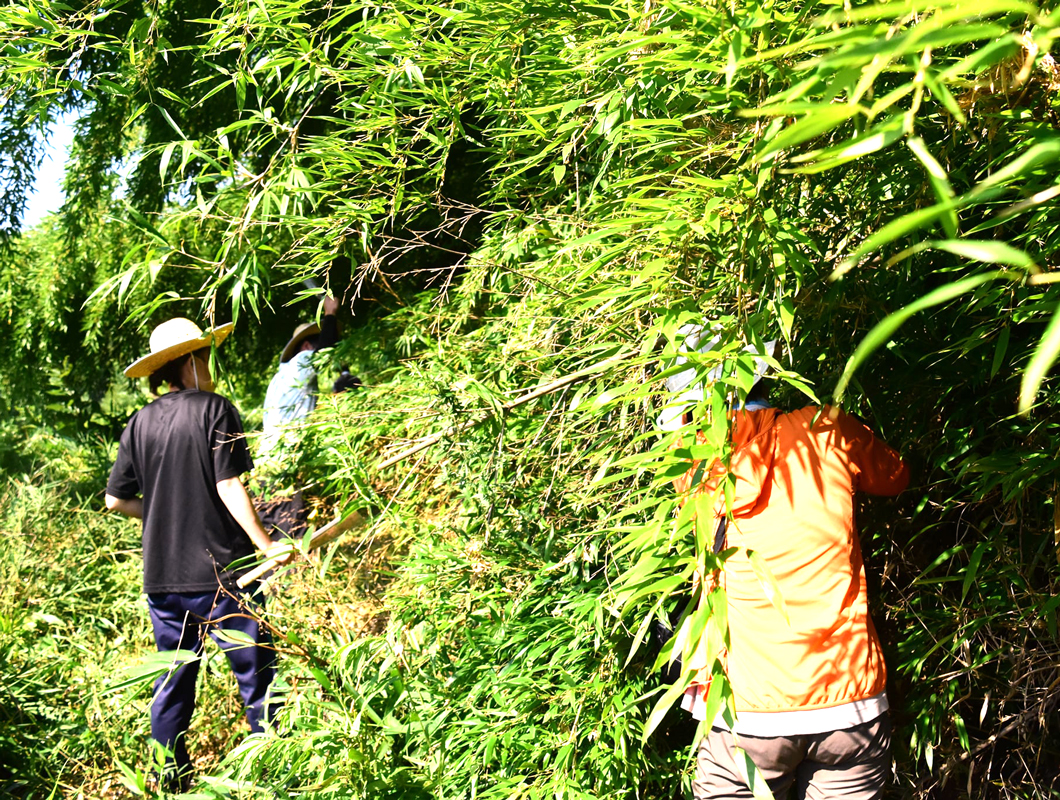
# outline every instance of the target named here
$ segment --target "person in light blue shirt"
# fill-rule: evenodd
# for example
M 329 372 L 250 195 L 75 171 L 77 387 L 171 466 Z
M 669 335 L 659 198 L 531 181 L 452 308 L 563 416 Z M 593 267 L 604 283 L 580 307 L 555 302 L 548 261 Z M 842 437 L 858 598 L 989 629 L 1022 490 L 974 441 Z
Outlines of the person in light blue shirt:
M 307 529 L 308 511 L 300 490 L 289 494 L 294 478 L 288 459 L 284 455 L 280 443 L 295 444 L 300 423 L 315 409 L 317 400 L 317 376 L 311 359 L 317 350 L 333 346 L 338 340 L 337 312 L 338 301 L 327 295 L 323 302 L 324 315 L 321 324 L 307 323 L 298 326 L 281 354 L 280 365 L 267 390 L 264 404 L 263 433 L 259 454 L 272 478 L 264 482 L 267 495 L 277 491 L 270 499 L 258 498 L 255 505 L 274 542 L 286 537 L 299 538 Z
M 317 376 L 312 362 L 313 354 L 320 349 L 333 346 L 339 340 L 336 317 L 339 302 L 328 295 L 323 302 L 324 315 L 321 325 L 306 323 L 299 325 L 282 352 L 279 368 L 268 386 L 264 406 L 262 456 L 269 456 L 283 438 L 284 433 L 310 414 L 316 406 Z

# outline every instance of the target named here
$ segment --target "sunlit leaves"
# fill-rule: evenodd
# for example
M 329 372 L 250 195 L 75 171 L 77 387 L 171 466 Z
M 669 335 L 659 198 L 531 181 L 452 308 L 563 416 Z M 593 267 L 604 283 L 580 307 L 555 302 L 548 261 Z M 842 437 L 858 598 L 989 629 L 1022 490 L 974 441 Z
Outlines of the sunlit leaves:
M 1029 411 L 1048 372 L 1060 356 L 1060 308 L 1054 314 L 1043 336 L 1039 342 L 1023 375 L 1020 389 L 1019 406 L 1021 412 L 1025 413 Z
M 1033 430 L 1009 419 L 1024 371 L 1023 405 L 1048 404 L 1049 369 L 1056 357 L 1055 92 L 1044 55 L 1056 22 L 1025 2 L 800 6 L 695 2 L 437 5 L 414 1 L 324 8 L 300 0 L 257 0 L 180 18 L 187 38 L 167 43 L 153 17 L 129 18 L 120 35 L 99 36 L 58 5 L 4 11 L 36 49 L 7 53 L 5 77 L 34 93 L 23 108 L 43 109 L 64 91 L 43 53 L 91 42 L 113 56 L 85 86 L 102 105 L 84 137 L 97 153 L 136 152 L 155 202 L 130 192 L 120 227 L 128 236 L 99 266 L 90 313 L 105 317 L 119 298 L 135 324 L 182 303 L 239 321 L 241 354 L 261 357 L 270 308 L 309 297 L 293 284 L 309 274 L 362 301 L 341 352 L 367 384 L 357 396 L 325 399 L 320 448 L 305 447 L 330 491 L 374 497 L 393 514 L 410 550 L 386 565 L 401 585 L 387 596 L 392 621 L 381 637 L 334 650 L 299 675 L 310 688 L 290 738 L 241 750 L 246 775 L 273 758 L 308 787 L 320 775 L 352 796 L 614 796 L 636 785 L 647 798 L 679 793 L 680 757 L 640 747 L 690 680 L 687 670 L 674 687 L 654 687 L 651 666 L 709 656 L 708 719 L 732 703 L 720 658 L 729 619 L 723 590 L 710 590 L 717 513 L 734 494 L 731 478 L 700 495 L 670 485 L 690 473 L 697 486 L 717 460 L 724 472 L 730 409 L 751 387 L 755 367 L 743 344 L 783 339 L 768 382 L 786 403 L 813 402 L 829 386 L 913 456 L 922 508 L 859 515 L 871 535 L 891 537 L 904 558 L 917 559 L 920 530 L 980 536 L 988 519 L 1031 513 L 1055 466 L 1047 412 Z M 948 595 L 925 611 L 904 562 L 885 580 L 887 619 L 921 640 L 895 667 L 936 694 L 910 711 L 921 757 L 943 737 L 976 739 L 939 676 L 987 663 L 971 643 L 978 622 L 955 622 L 953 642 L 924 641 L 963 612 L 1006 607 L 1003 593 L 982 600 L 1003 549 L 976 545 L 944 550 Z M 656 431 L 681 324 L 707 321 L 725 331 L 717 348 L 689 359 L 705 392 L 683 437 Z M 749 561 L 782 626 L 786 607 L 767 552 L 729 553 Z M 447 430 L 436 449 L 378 471 L 376 455 Z M 517 408 L 507 404 L 572 374 L 578 379 Z M 33 307 L 15 282 L 2 309 Z M 674 626 L 667 645 L 652 642 L 655 622 Z M 38 331 L 20 320 L 21 353 Z M 65 356 L 43 333 L 42 358 Z M 50 325 L 80 329 L 59 314 L 43 314 Z
M 833 395 L 837 402 L 841 400 L 854 373 L 871 355 L 874 351 L 890 340 L 896 332 L 910 317 L 933 306 L 951 301 L 985 283 L 1009 277 L 1007 273 L 994 271 L 983 273 L 959 280 L 936 289 L 921 298 L 886 317 L 880 322 L 864 337 L 848 360 L 843 372 L 836 385 Z

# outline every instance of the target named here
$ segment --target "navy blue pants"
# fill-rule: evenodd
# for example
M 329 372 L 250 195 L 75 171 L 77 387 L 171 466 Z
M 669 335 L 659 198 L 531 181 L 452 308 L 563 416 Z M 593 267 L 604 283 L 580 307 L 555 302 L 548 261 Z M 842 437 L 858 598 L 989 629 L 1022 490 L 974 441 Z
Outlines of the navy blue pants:
M 158 651 L 189 650 L 201 655 L 208 632 L 224 651 L 235 674 L 252 732 L 261 732 L 267 710 L 266 699 L 275 671 L 275 653 L 271 647 L 271 637 L 236 599 L 220 591 L 204 593 L 149 594 L 147 600 Z M 185 790 L 190 783 L 191 771 L 185 739 L 195 705 L 195 694 L 199 663 L 196 659 L 162 676 L 156 681 L 151 709 L 151 737 L 172 752 L 164 777 L 170 789 Z M 234 644 L 217 636 L 218 629 L 240 631 L 256 644 Z M 264 599 L 259 596 L 254 610 L 260 611 Z

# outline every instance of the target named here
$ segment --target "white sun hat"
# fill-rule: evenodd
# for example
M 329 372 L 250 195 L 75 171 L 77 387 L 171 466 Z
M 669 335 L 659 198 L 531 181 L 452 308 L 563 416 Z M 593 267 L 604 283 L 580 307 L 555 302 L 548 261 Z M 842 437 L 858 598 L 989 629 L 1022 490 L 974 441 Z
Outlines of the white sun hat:
M 305 339 L 315 336 L 321 333 L 321 329 L 319 325 L 314 322 L 300 324 L 296 327 L 291 338 L 285 346 L 281 354 L 280 362 L 285 363 L 296 355 L 297 350 Z
M 233 330 L 233 323 L 226 323 L 204 333 L 197 324 L 187 318 L 173 318 L 156 326 L 150 337 L 150 354 L 140 358 L 124 370 L 124 374 L 130 378 L 147 377 L 169 362 L 185 354 L 212 345 L 219 345 Z
M 704 400 L 704 383 L 694 383 L 697 374 L 694 366 L 666 378 L 665 385 L 669 396 L 663 410 L 656 421 L 657 427 L 664 431 L 674 431 L 682 428 L 684 413 Z M 702 341 L 710 331 L 705 331 L 703 325 L 691 323 L 683 326 L 675 333 L 679 343 L 675 365 L 687 364 L 688 358 L 681 353 L 697 352 L 706 353 L 717 349 L 722 342 L 722 334 L 714 335 L 706 341 Z M 753 344 L 743 347 L 743 352 L 754 354 L 755 370 L 750 384 L 756 384 L 771 367 Z M 713 382 L 722 377 L 722 364 L 711 370 L 706 376 L 706 382 Z M 765 354 L 772 354 L 776 344 L 776 339 L 764 343 Z

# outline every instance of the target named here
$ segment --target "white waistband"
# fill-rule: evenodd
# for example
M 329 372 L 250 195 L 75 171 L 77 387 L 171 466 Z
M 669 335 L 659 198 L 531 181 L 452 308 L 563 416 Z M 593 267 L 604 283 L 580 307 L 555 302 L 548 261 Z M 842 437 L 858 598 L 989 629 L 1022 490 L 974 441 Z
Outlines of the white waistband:
M 816 709 L 770 712 L 738 712 L 736 722 L 732 729 L 737 734 L 765 737 L 815 734 L 847 729 L 875 719 L 887 711 L 889 707 L 885 691 L 874 696 L 831 707 Z M 681 708 L 691 712 L 694 719 L 703 720 L 706 714 L 704 693 L 701 686 L 692 686 L 685 692 Z M 719 714 L 713 722 L 713 728 L 730 729 Z

